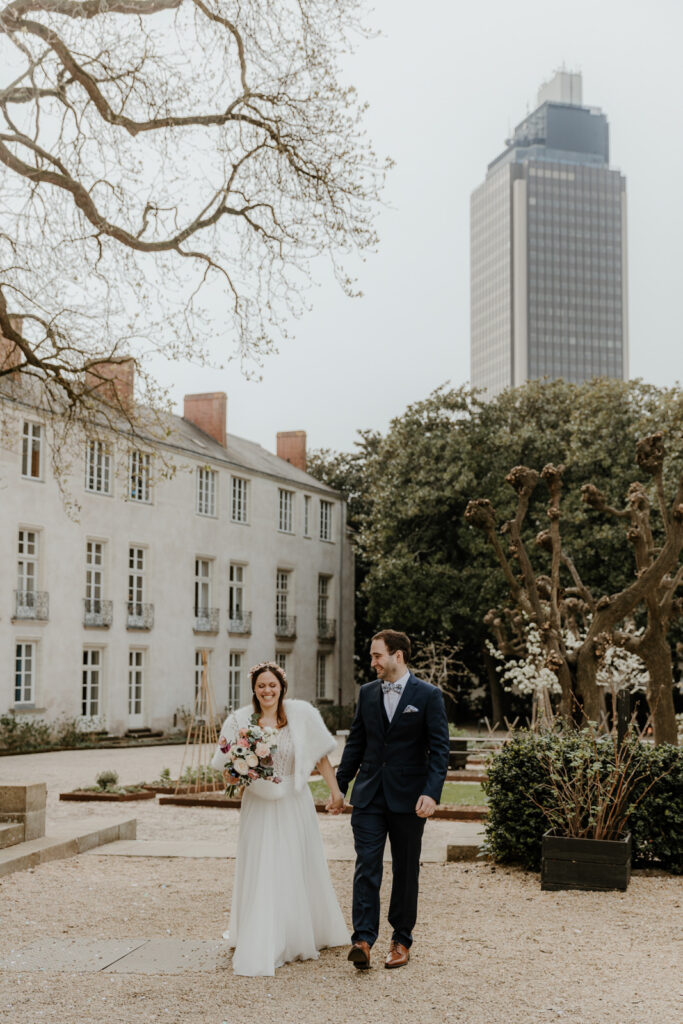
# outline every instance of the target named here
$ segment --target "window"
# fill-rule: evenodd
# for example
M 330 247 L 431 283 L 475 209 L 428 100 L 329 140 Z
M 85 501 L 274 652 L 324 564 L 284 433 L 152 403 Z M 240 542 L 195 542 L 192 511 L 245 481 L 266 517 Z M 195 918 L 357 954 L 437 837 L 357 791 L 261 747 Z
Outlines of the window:
M 227 705 L 228 711 L 232 711 L 240 706 L 242 677 L 242 667 L 243 652 L 230 651 L 229 656 L 228 681 Z
M 286 675 L 287 671 L 287 652 L 278 651 L 275 655 L 275 662 L 282 670 Z
M 22 476 L 31 479 L 41 479 L 42 475 L 42 425 L 26 420 L 23 425 L 22 450 Z
M 317 653 L 316 676 L 316 699 L 323 700 L 327 698 L 327 664 L 328 656 L 323 653 Z
M 150 503 L 151 497 L 150 477 L 151 455 L 137 450 L 130 453 L 129 460 L 129 499 L 135 501 L 145 503 Z
M 232 483 L 231 506 L 231 521 L 239 523 L 248 523 L 248 481 L 242 478 L 232 477 Z
M 229 619 L 234 621 L 242 620 L 244 612 L 244 580 L 245 566 L 231 563 L 229 570 Z
M 142 716 L 144 677 L 144 651 L 139 649 L 129 649 L 128 670 L 128 712 L 129 716 Z
M 207 468 L 200 468 L 197 472 L 197 513 L 203 515 L 216 517 L 216 482 L 217 472 Z
M 35 676 L 35 663 L 36 643 L 23 641 L 16 644 L 15 668 L 15 687 L 14 698 L 15 704 L 25 704 L 32 703 L 34 698 Z
M 320 500 L 320 526 L 319 535 L 321 540 L 330 541 L 332 537 L 332 503 L 325 500 Z
M 319 627 L 326 628 L 328 616 L 329 588 L 330 576 L 319 575 L 318 580 L 318 590 L 317 611 Z
M 194 695 L 196 699 L 200 692 L 202 684 L 202 680 L 204 665 L 206 661 L 206 667 L 207 677 L 209 674 L 209 667 L 211 651 L 206 649 L 196 649 L 195 654 L 194 685 Z
M 18 599 L 22 607 L 34 607 L 36 598 L 38 565 L 38 533 L 35 531 L 19 529 L 18 536 L 17 585 Z
M 130 616 L 142 617 L 144 613 L 143 605 L 144 599 L 145 557 L 145 551 L 144 547 L 130 546 L 129 552 L 128 595 L 128 612 Z
M 293 529 L 292 525 L 293 521 L 293 502 L 294 492 L 283 489 L 279 489 L 279 510 L 278 529 L 282 532 L 292 533 Z
M 304 537 L 311 537 L 310 526 L 311 496 L 305 495 L 304 500 L 303 532 Z
M 290 577 L 290 571 L 278 570 L 276 576 L 276 622 L 279 628 L 286 628 L 288 616 L 288 604 Z
M 195 616 L 204 618 L 209 616 L 209 610 L 211 606 L 211 561 L 208 559 L 195 559 L 195 581 L 194 598 Z
M 111 451 L 108 445 L 101 441 L 89 440 L 86 447 L 86 470 L 85 487 L 87 491 L 107 495 L 112 494 Z
M 104 572 L 104 542 L 87 541 L 86 546 L 86 612 L 100 614 L 102 610 L 102 603 Z
M 82 664 L 81 715 L 87 717 L 97 717 L 100 712 L 102 649 L 97 648 L 87 648 L 83 649 Z

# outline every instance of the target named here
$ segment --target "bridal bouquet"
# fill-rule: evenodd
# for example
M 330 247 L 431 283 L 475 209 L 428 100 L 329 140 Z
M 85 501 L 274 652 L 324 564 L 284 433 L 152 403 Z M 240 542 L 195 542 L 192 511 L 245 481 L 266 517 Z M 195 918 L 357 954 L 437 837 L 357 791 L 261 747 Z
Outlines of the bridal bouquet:
M 234 796 L 236 790 L 249 785 L 255 780 L 263 779 L 277 784 L 282 780 L 274 774 L 273 753 L 277 746 L 277 730 L 272 728 L 262 728 L 258 724 L 256 713 L 247 728 L 241 728 L 235 740 L 231 743 L 223 735 L 219 739 L 219 747 L 225 758 L 224 769 L 240 779 L 239 783 L 227 784 L 226 795 L 230 797 Z

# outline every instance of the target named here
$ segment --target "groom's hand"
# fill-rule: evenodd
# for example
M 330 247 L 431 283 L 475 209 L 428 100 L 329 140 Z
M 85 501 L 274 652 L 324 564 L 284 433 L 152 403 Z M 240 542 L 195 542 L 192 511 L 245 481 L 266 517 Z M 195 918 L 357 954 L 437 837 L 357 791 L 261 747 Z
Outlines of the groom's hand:
M 432 798 L 424 794 L 418 798 L 415 810 L 418 817 L 427 818 L 433 815 L 436 808 L 436 801 Z
M 345 805 L 345 801 L 343 796 L 335 798 L 330 796 L 325 805 L 327 813 L 336 814 L 342 813 Z

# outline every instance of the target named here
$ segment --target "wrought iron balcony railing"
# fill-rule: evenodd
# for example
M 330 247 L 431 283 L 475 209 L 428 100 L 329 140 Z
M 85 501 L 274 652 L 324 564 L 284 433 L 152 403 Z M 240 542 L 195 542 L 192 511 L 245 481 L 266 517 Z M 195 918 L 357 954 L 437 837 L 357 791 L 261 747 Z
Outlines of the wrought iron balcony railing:
M 194 612 L 195 617 L 194 632 L 199 633 L 217 633 L 219 629 L 219 609 L 213 608 L 209 608 L 195 607 Z
M 324 619 L 318 618 L 317 623 L 317 632 L 318 640 L 321 641 L 334 642 L 336 639 L 336 619 Z
M 296 616 L 276 616 L 275 631 L 276 638 L 295 638 L 297 634 L 296 625 Z
M 234 634 L 243 634 L 241 635 L 251 634 L 252 628 L 252 612 L 242 612 L 242 613 L 229 619 L 228 628 L 228 632 Z
M 24 591 L 17 590 L 15 593 L 15 618 L 42 621 L 47 621 L 49 617 L 49 596 L 48 592 L 33 591 L 34 590 Z
M 154 624 L 154 605 L 150 603 L 132 602 L 127 602 L 127 629 L 134 630 L 151 630 Z
M 85 627 L 107 628 L 111 626 L 113 618 L 113 602 L 109 600 L 105 600 L 89 598 L 84 598 L 84 621 L 83 623 Z

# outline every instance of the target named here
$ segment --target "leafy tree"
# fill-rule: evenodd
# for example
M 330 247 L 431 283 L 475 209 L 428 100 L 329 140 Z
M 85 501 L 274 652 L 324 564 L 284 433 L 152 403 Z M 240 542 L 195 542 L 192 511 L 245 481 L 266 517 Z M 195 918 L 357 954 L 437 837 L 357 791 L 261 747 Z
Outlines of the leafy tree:
M 46 410 L 89 412 L 93 390 L 102 384 L 101 366 L 155 349 L 174 359 L 205 359 L 211 339 L 227 337 L 247 364 L 267 352 L 289 316 L 301 312 L 313 259 L 327 253 L 342 289 L 354 295 L 354 285 L 340 263 L 349 252 L 375 246 L 374 211 L 384 174 L 361 128 L 363 109 L 353 89 L 340 85 L 338 61 L 359 31 L 360 0 L 0 0 L 0 309 L 0 374 L 38 378 Z M 121 405 L 110 418 L 113 428 L 135 417 L 134 407 Z
M 515 495 L 504 481 L 510 466 L 520 464 L 541 470 L 549 461 L 564 465 L 563 537 L 584 583 L 599 592 L 620 590 L 632 581 L 632 564 L 624 555 L 623 529 L 614 521 L 587 515 L 579 493 L 581 485 L 591 479 L 615 506 L 621 503 L 631 483 L 643 478 L 633 456 L 637 439 L 661 429 L 670 457 L 665 467 L 664 485 L 671 494 L 683 466 L 683 393 L 680 388 L 659 389 L 641 382 L 597 380 L 578 386 L 561 381 L 533 382 L 486 402 L 468 388 L 441 388 L 406 410 L 363 456 L 362 483 L 364 498 L 360 512 L 358 551 L 365 568 L 360 584 L 359 605 L 371 631 L 383 624 L 404 630 L 417 640 L 444 640 L 463 645 L 462 660 L 495 688 L 495 666 L 487 663 L 484 644 L 489 634 L 484 618 L 490 609 L 504 605 L 508 591 L 484 536 L 467 525 L 463 514 L 472 496 L 488 498 L 506 520 L 514 515 Z M 541 493 L 530 496 L 527 524 L 537 533 L 548 523 Z M 538 573 L 547 570 L 547 554 L 535 549 L 529 555 Z

